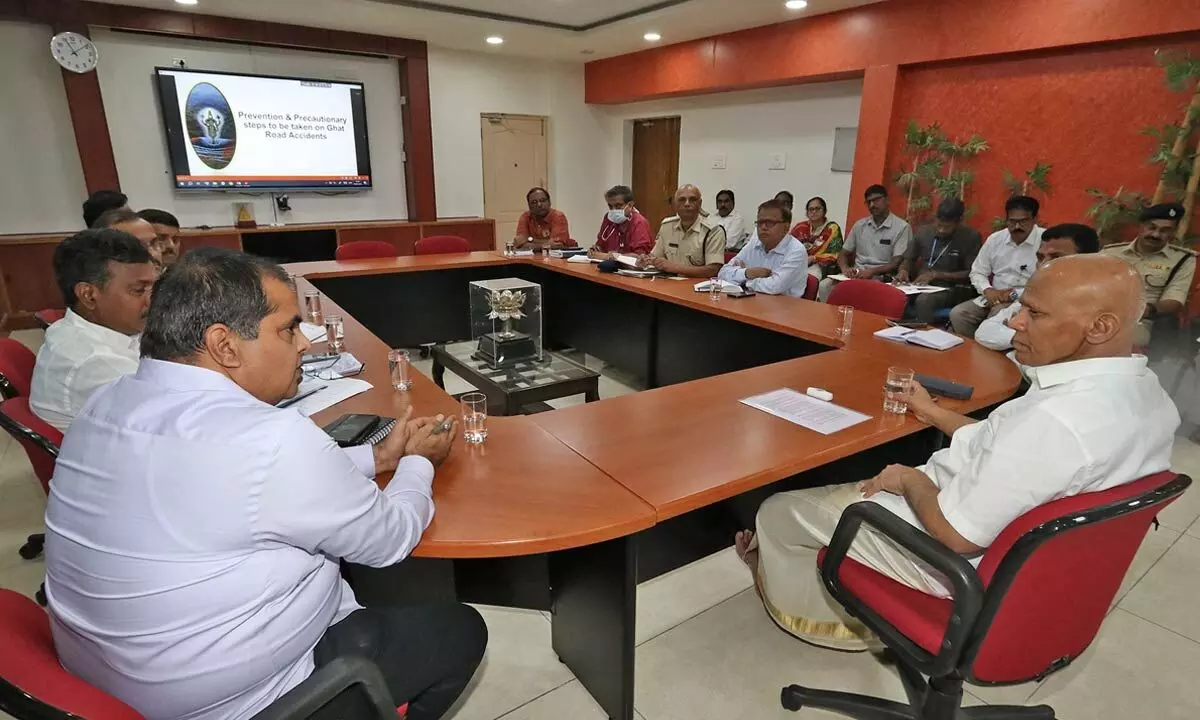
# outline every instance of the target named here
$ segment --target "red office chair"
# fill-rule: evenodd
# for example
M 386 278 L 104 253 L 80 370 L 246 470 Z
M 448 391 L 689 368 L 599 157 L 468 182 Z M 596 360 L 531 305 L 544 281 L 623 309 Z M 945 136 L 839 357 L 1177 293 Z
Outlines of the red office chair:
M 63 437 L 62 433 L 34 414 L 28 405 L 28 397 L 16 397 L 0 402 L 0 426 L 21 444 L 45 492 L 49 493 L 49 484 L 53 475 L 56 460 Z M 35 558 L 42 553 L 44 542 L 44 533 L 27 536 L 27 541 L 19 550 L 20 556 L 27 560 Z M 39 593 L 39 602 L 43 598 Z
M 34 316 L 44 330 L 65 316 L 65 310 L 61 309 L 47 308 L 35 312 Z
M 726 265 L 730 262 L 737 256 L 738 252 L 736 251 L 732 251 L 726 250 L 724 256 Z
M 442 235 L 420 238 L 415 245 L 415 255 L 422 255 L 458 253 L 467 253 L 471 251 L 469 243 L 466 239 L 458 236 Z
M 802 298 L 807 300 L 814 301 L 817 299 L 820 281 L 816 276 L 810 274 L 807 275 L 806 288 Z
M 890 319 L 898 320 L 902 318 L 907 304 L 907 296 L 900 290 L 886 283 L 870 280 L 853 279 L 839 282 L 833 289 L 828 298 L 828 303 L 832 305 L 848 305 L 860 310 L 885 316 Z
M 36 358 L 33 352 L 20 342 L 11 338 L 0 338 L 0 397 L 5 399 L 16 397 L 29 397 L 31 390 L 32 376 Z
M 143 716 L 123 702 L 76 677 L 63 668 L 56 653 L 47 614 L 29 599 L 11 590 L 0 589 L 0 657 L 0 709 L 20 720 L 143 720 Z M 332 701 L 357 700 L 356 711 L 364 695 L 370 706 L 370 717 L 391 720 L 404 717 L 408 705 L 396 708 L 379 670 L 373 663 L 361 658 L 340 658 L 318 670 L 309 678 L 254 716 L 253 720 L 290 720 L 309 717 Z M 358 686 L 363 690 L 352 697 L 343 693 Z
M 355 241 L 343 244 L 337 247 L 335 254 L 336 260 L 343 261 L 378 258 L 396 258 L 399 254 L 395 246 L 388 242 L 380 241 Z
M 1046 706 L 961 708 L 964 680 L 979 685 L 1006 685 L 1038 680 L 1068 665 L 1091 644 L 1154 517 L 1182 494 L 1192 481 L 1187 476 L 1164 472 L 1106 491 L 1068 497 L 1040 506 L 1013 521 L 985 552 L 977 569 L 928 535 L 874 502 L 852 504 L 843 514 L 829 545 L 817 558 L 824 583 L 836 600 L 880 637 L 896 658 L 909 704 L 850 693 L 810 689 L 795 685 L 782 689 L 783 707 L 795 711 L 803 707 L 827 710 L 862 720 L 955 720 L 986 717 L 998 720 L 1054 720 L 1054 710 Z M 885 535 L 947 577 L 953 589 L 951 599 L 937 598 L 907 587 L 846 556 L 852 542 L 862 523 Z

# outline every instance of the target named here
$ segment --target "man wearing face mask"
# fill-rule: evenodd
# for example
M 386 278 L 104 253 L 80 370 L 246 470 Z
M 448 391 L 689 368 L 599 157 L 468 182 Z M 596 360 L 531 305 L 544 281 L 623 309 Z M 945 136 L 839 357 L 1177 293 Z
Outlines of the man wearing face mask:
M 1195 255 L 1190 251 L 1169 245 L 1185 213 L 1180 203 L 1164 203 L 1147 208 L 1140 216 L 1142 227 L 1140 234 L 1132 243 L 1107 246 L 1101 253 L 1123 259 L 1131 265 L 1142 279 L 1145 304 L 1145 310 L 1134 336 L 1135 345 L 1144 348 L 1149 345 L 1156 318 L 1164 318 L 1181 312 L 1189 295 L 1196 267 Z
M 589 252 L 589 256 L 598 259 L 607 259 L 615 252 L 640 256 L 650 254 L 654 244 L 648 220 L 635 208 L 632 189 L 624 185 L 617 185 L 606 192 L 605 197 L 608 207 L 595 243 Z

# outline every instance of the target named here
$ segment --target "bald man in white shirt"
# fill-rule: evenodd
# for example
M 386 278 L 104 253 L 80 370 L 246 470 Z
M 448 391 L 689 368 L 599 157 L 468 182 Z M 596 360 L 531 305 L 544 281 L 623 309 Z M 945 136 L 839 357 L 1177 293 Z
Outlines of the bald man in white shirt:
M 486 629 L 477 611 L 460 604 L 362 609 L 339 571 L 339 559 L 379 568 L 399 563 L 410 553 L 433 517 L 432 481 L 456 434 L 454 421 L 405 419 L 378 445 L 342 449 L 309 419 L 275 403 L 295 394 L 301 374 L 300 358 L 307 349 L 294 289 L 283 269 L 263 259 L 214 247 L 187 253 L 163 275 L 153 294 L 137 372 L 98 390 L 67 432 L 51 485 L 46 517 L 46 590 L 55 645 L 64 668 L 129 704 L 147 719 L 234 720 L 251 717 L 323 666 L 342 656 L 366 657 L 379 667 L 397 703 L 408 703 L 408 720 L 438 719 L 463 691 L 484 653 Z M 384 491 L 371 478 L 395 471 Z
M 813 570 L 818 551 L 829 542 L 845 508 L 866 498 L 878 503 L 974 564 L 1007 525 L 1029 510 L 1062 497 L 1108 489 L 1168 469 L 1179 415 L 1144 358 L 1132 354 L 1134 332 L 1143 310 L 1140 276 L 1118 258 L 1077 254 L 1050 262 L 1033 277 L 1022 296 L 1022 308 L 1011 321 L 1017 362 L 1029 367 L 1030 391 L 1003 405 L 981 423 L 940 407 L 919 385 L 912 384 L 909 411 L 951 437 L 950 447 L 936 452 L 920 468 L 892 465 L 866 482 L 780 493 L 768 499 L 758 511 L 756 534 L 745 530 L 736 537 L 738 552 L 751 568 L 769 614 L 785 630 L 812 644 L 848 651 L 867 650 L 869 635 L 827 594 Z M 922 593 L 949 597 L 944 579 L 882 536 L 864 526 L 851 547 L 851 557 Z

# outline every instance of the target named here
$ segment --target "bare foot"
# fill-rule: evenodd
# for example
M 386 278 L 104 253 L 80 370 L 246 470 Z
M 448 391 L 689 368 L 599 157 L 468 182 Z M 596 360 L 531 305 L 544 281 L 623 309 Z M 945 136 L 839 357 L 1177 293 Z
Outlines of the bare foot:
M 744 530 L 735 533 L 735 549 L 740 559 L 749 567 L 752 572 L 757 572 L 759 552 L 757 547 L 751 548 L 752 543 L 755 538 L 754 532 L 749 530 Z

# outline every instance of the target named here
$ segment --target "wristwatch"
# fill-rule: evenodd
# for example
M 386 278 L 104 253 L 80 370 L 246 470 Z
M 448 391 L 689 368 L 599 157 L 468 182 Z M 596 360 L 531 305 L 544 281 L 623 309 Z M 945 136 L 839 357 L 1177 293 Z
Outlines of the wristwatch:
M 1017 290 L 1014 289 L 1010 291 L 1008 302 L 1017 302 L 1019 295 Z

